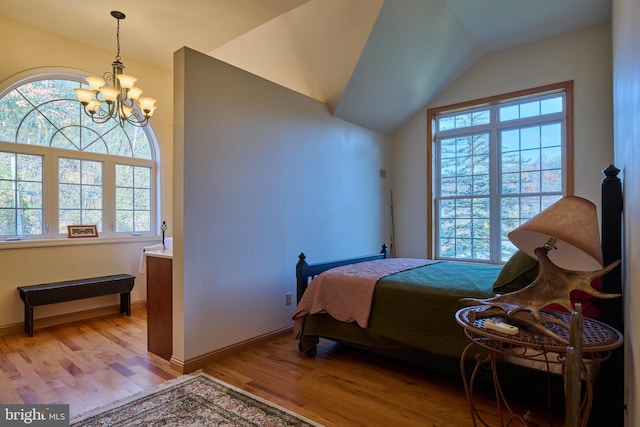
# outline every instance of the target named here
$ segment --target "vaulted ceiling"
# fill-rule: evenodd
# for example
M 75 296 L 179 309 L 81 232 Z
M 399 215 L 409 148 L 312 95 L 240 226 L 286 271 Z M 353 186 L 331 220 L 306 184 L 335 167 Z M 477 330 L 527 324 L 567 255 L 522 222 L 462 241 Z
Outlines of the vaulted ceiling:
M 128 16 L 121 23 L 121 54 L 124 62 L 131 58 L 167 69 L 172 69 L 173 53 L 185 45 L 326 103 L 336 117 L 388 135 L 423 108 L 462 73 L 486 54 L 609 21 L 611 17 L 611 0 L 179 0 L 2 0 L 0 16 L 100 49 L 115 52 L 115 19 L 110 16 L 110 10 L 120 10 Z

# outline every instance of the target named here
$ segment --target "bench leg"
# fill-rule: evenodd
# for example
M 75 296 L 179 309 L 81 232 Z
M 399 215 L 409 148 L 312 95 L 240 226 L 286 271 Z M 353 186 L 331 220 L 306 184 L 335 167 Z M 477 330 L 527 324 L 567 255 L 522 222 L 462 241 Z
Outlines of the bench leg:
M 24 314 L 25 318 L 24 323 L 24 327 L 25 333 L 26 333 L 31 337 L 35 336 L 34 335 L 34 328 L 33 311 L 33 307 L 29 304 L 25 302 L 25 312 Z
M 124 293 L 120 293 L 120 313 L 124 313 L 128 316 L 132 315 L 131 314 L 131 307 L 130 302 L 131 298 L 130 296 L 130 292 L 126 292 Z

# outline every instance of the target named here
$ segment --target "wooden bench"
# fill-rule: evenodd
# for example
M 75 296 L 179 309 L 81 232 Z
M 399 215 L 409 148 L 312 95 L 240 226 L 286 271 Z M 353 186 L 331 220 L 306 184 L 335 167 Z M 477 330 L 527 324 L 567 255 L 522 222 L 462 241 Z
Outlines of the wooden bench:
M 60 282 L 18 287 L 19 294 L 25 305 L 25 331 L 31 338 L 34 334 L 33 307 L 38 306 L 118 293 L 120 294 L 120 312 L 131 316 L 130 293 L 134 285 L 135 276 L 127 274 L 113 275 L 93 278 L 72 280 Z

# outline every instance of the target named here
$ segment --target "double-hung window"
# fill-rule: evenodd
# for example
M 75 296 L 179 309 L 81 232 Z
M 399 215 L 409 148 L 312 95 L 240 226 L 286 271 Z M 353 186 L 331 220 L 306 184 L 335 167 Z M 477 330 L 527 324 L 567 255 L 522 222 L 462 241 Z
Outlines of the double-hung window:
M 70 77 L 39 76 L 0 91 L 0 240 L 55 238 L 66 236 L 68 225 L 95 225 L 101 236 L 153 234 L 156 228 L 155 219 L 156 215 L 155 186 L 156 167 L 152 141 L 146 129 L 127 124 L 123 125 L 112 119 L 102 124 L 95 124 L 83 111 L 72 89 L 86 85 Z
M 509 232 L 571 191 L 571 110 L 572 84 L 568 82 L 560 84 L 429 111 L 430 121 L 433 125 L 431 137 L 432 147 L 433 183 L 432 187 L 435 258 L 499 263 L 507 260 L 516 250 L 507 237 Z

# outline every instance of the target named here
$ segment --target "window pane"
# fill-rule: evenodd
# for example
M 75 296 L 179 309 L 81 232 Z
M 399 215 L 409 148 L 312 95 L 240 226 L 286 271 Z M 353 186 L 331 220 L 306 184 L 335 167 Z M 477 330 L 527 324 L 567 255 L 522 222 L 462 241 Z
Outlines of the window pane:
M 523 118 L 536 116 L 540 115 L 540 106 L 539 101 L 534 101 L 532 102 L 527 102 L 520 105 L 520 117 Z
M 82 190 L 83 198 L 82 196 L 83 205 L 83 209 L 101 209 L 102 205 L 102 188 L 98 186 L 92 185 L 82 185 Z
M 133 188 L 116 188 L 116 210 L 133 210 Z
M 141 188 L 151 188 L 151 169 L 149 168 L 135 167 L 135 181 L 136 187 Z
M 119 187 L 132 187 L 134 180 L 133 170 L 133 166 L 126 165 L 122 165 L 118 164 L 116 167 L 116 185 Z
M 135 215 L 135 231 L 140 231 L 138 232 L 146 231 L 150 230 L 150 216 L 148 211 L 137 211 Z
M 117 184 L 116 193 L 116 217 L 117 215 L 116 228 L 116 232 L 142 232 L 151 230 L 151 169 L 145 167 L 122 165 L 116 165 L 116 180 Z
M 72 208 L 79 209 L 81 205 L 81 188 L 79 185 L 65 184 L 60 184 L 59 189 L 59 202 L 60 208 L 68 209 Z
M 58 167 L 59 171 L 59 189 L 58 193 L 59 205 L 59 233 L 66 233 L 68 225 L 96 225 L 99 232 L 102 232 L 102 199 L 103 195 L 102 176 L 102 162 L 64 158 L 60 158 Z
M 500 108 L 499 113 L 499 119 L 500 121 L 504 121 L 513 120 L 519 118 L 519 107 L 516 105 L 511 105 L 513 106 L 508 106 Z
M 439 131 L 447 130 L 456 128 L 455 127 L 455 118 L 453 117 L 443 117 L 437 120 L 437 127 Z
M 511 130 L 506 130 L 501 132 L 501 144 L 503 153 L 516 151 L 520 149 L 520 133 L 518 129 L 513 129 Z
M 59 229 L 59 233 L 67 233 L 67 225 L 81 225 L 81 210 L 73 210 L 61 209 L 59 213 L 59 220 L 60 224 Z
M 43 224 L 42 210 L 43 206 L 43 160 L 41 156 L 14 153 L 0 152 L 0 219 L 4 222 L 0 226 L 0 234 L 5 236 L 42 234 Z
M 531 172 L 526 172 L 522 173 L 521 184 L 521 193 L 539 193 L 541 190 L 540 175 L 539 171 L 535 171 Z
M 542 186 L 541 191 L 544 193 L 561 193 L 563 186 L 562 173 L 561 169 L 557 169 L 553 170 L 546 170 L 542 172 L 542 179 L 541 184 Z
M 80 160 L 67 159 L 61 158 L 59 161 L 59 183 L 67 183 L 80 184 Z
M 16 185 L 15 181 L 4 180 L 0 180 L 0 208 L 12 208 L 16 207 Z
M 0 141 L 11 142 L 15 142 L 19 125 L 21 124 L 22 119 L 32 108 L 32 106 L 26 102 L 20 92 L 14 89 L 2 98 L 0 100 L 0 121 L 3 125 L 0 128 Z
M 82 161 L 82 184 L 102 185 L 102 163 L 98 162 L 88 161 Z
M 16 222 L 16 211 L 13 209 L 8 209 L 0 208 L 0 235 L 9 236 L 13 235 L 17 235 L 15 226 Z
M 534 171 L 540 169 L 540 152 L 537 148 L 532 150 L 524 150 L 520 152 L 520 170 L 525 171 Z
M 18 207 L 23 209 L 36 208 L 42 208 L 42 184 L 39 182 L 22 182 L 17 182 L 18 202 Z
M 56 133 L 57 129 L 42 115 L 37 110 L 33 110 L 28 114 L 26 115 L 19 129 L 17 138 L 20 143 L 32 145 L 44 146 L 48 146 L 51 139 Z
M 146 210 L 146 211 L 150 210 L 151 205 L 150 202 L 150 192 L 146 189 L 135 189 L 135 201 L 136 205 L 135 206 L 136 210 Z
M 543 147 L 560 147 L 562 143 L 562 127 L 560 123 L 555 123 L 553 124 L 545 125 L 540 127 L 540 145 Z
M 554 147 L 541 150 L 540 154 L 541 158 L 541 169 L 560 169 L 562 166 L 562 154 L 561 147 Z
M 116 212 L 116 231 L 134 231 L 133 220 L 133 210 L 125 211 L 120 210 Z
M 541 101 L 541 114 L 547 114 L 558 113 L 563 111 L 563 96 L 554 96 L 556 97 L 549 98 Z
M 540 128 L 536 126 L 537 127 L 530 127 L 521 129 L 520 134 L 521 141 L 520 144 L 520 149 L 524 150 L 536 148 L 536 149 L 540 147 Z

